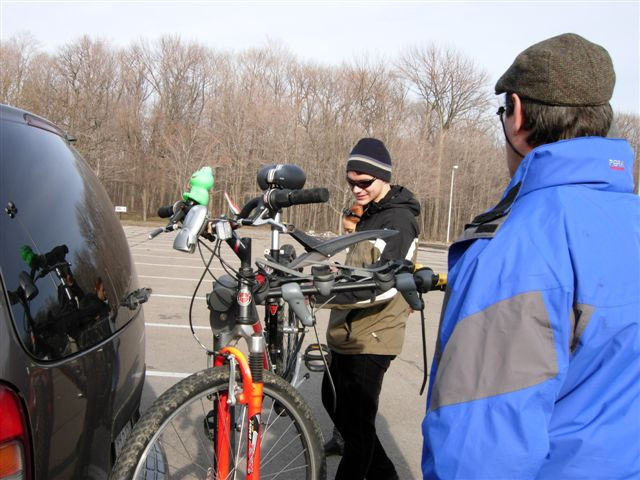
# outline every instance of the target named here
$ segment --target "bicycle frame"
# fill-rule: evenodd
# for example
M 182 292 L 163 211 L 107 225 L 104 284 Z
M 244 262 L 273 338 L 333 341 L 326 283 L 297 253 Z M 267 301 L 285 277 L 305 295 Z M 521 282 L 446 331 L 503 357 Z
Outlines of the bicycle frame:
M 364 239 L 355 234 L 346 242 L 340 239 L 322 242 L 281 224 L 281 209 L 291 205 L 326 201 L 326 195 L 320 196 L 311 190 L 295 195 L 295 191 L 271 189 L 262 196 L 249 201 L 238 214 L 234 208 L 235 219 L 221 218 L 211 220 L 204 205 L 179 204 L 163 209 L 173 215 L 164 231 L 177 230 L 181 221 L 183 228 L 174 241 L 174 249 L 192 254 L 200 236 L 208 240 L 227 243 L 240 261 L 239 269 L 215 281 L 213 295 L 206 298 L 211 311 L 210 321 L 214 335 L 213 351 L 206 347 L 209 365 L 221 368 L 214 376 L 195 376 L 186 383 L 188 399 L 203 394 L 202 400 L 212 408 L 204 417 L 205 435 L 216 444 L 204 449 L 215 457 L 206 461 L 207 479 L 236 477 L 240 454 L 246 454 L 245 479 L 255 480 L 260 478 L 261 443 L 273 437 L 270 428 L 262 429 L 262 421 L 269 423 L 269 418 L 263 417 L 264 392 L 274 402 L 268 411 L 278 411 L 284 406 L 293 414 L 291 420 L 298 430 L 307 463 L 303 467 L 309 471 L 323 471 L 324 459 L 319 427 L 309 428 L 315 423 L 309 411 L 304 417 L 299 416 L 303 400 L 294 389 L 300 360 L 299 350 L 306 327 L 313 325 L 314 317 L 306 296 L 378 288 L 378 280 L 389 283 L 388 272 L 359 269 L 359 273 L 348 272 L 338 278 L 346 283 L 335 283 L 334 275 L 301 275 L 303 266 L 310 265 Z M 243 225 L 260 225 L 271 224 L 271 246 L 266 259 L 258 263 L 257 273 L 252 267 L 252 239 L 238 235 L 237 229 Z M 289 232 L 308 252 L 287 265 L 281 265 L 280 232 Z M 184 402 L 183 389 L 179 387 L 160 402 L 165 416 L 168 399 Z M 301 334 L 292 351 L 285 351 L 281 334 Z M 411 276 L 402 283 L 410 294 L 418 295 L 413 275 L 406 272 L 399 275 Z M 199 380 L 205 380 L 215 386 L 216 395 L 194 390 L 204 386 Z M 292 326 L 282 321 L 285 303 L 295 317 Z M 248 356 L 230 343 L 242 339 L 248 343 Z M 255 306 L 265 303 L 265 329 L 260 321 Z M 211 254 L 218 257 L 224 266 L 229 266 L 219 254 L 219 242 Z M 277 378 L 271 373 L 272 359 L 278 373 L 286 379 Z M 270 451 L 265 450 L 263 470 L 269 470 L 267 456 Z M 380 231 L 376 235 L 389 236 L 394 232 Z M 299 398 L 298 404 L 288 404 L 290 398 Z M 146 438 L 148 431 L 143 431 L 135 434 Z M 254 215 L 249 215 L 256 206 L 260 207 Z M 235 410 L 236 404 L 241 406 L 238 416 Z M 270 286 L 272 272 L 276 281 Z M 241 438 L 236 439 L 236 431 L 240 431 Z M 292 369 L 294 376 L 287 385 Z M 304 327 L 297 327 L 298 318 Z M 144 451 L 138 460 L 146 458 Z M 150 239 L 159 232 L 153 231 Z M 417 300 L 409 303 L 417 306 Z M 246 420 L 247 432 L 243 432 Z
M 238 301 L 241 308 L 240 315 L 238 315 L 239 323 L 244 325 L 251 324 L 254 333 L 264 335 L 268 342 L 265 351 L 263 365 L 265 369 L 272 370 L 279 349 L 284 347 L 277 342 L 279 328 L 283 328 L 280 321 L 285 305 L 282 300 L 265 303 L 264 328 L 258 319 L 251 321 L 250 305 L 243 307 L 240 301 L 251 297 L 249 286 L 246 278 L 252 275 L 251 263 L 251 238 L 240 238 L 234 230 L 232 236 L 226 242 L 241 261 L 241 283 L 239 287 Z M 269 254 L 276 262 L 280 262 L 280 230 L 272 224 L 271 229 L 271 242 Z M 297 379 L 299 371 L 299 354 L 295 352 L 296 360 L 285 368 L 285 372 L 280 372 L 283 377 L 290 373 L 294 374 L 290 379 L 290 383 L 297 386 Z M 231 339 L 237 339 L 241 337 L 248 339 L 247 333 L 236 329 L 231 335 Z M 218 350 L 229 343 L 229 337 L 214 345 L 214 350 Z M 282 214 L 278 211 L 273 218 L 276 223 L 280 223 Z
M 246 475 L 247 480 L 258 480 L 260 475 L 260 441 L 262 432 L 260 426 L 263 396 L 262 368 L 269 370 L 271 365 L 270 352 L 265 348 L 264 335 L 261 323 L 252 313 L 253 300 L 248 279 L 254 274 L 251 267 L 252 245 L 251 238 L 240 238 L 235 232 L 225 241 L 241 261 L 237 300 L 239 308 L 237 323 L 231 335 L 233 339 L 244 338 L 249 346 L 249 360 L 239 349 L 229 346 L 214 345 L 214 351 L 218 352 L 214 361 L 214 366 L 219 367 L 227 363 L 230 370 L 230 379 L 228 393 L 219 396 L 216 407 L 215 478 L 224 479 L 229 476 L 232 438 L 232 417 L 230 410 L 236 403 L 247 406 L 248 427 L 246 437 L 247 458 Z M 265 304 L 265 321 L 270 341 L 269 350 L 283 346 L 273 345 L 272 339 L 276 338 L 278 317 L 284 308 L 284 301 Z M 272 226 L 270 255 L 278 262 L 280 258 L 279 230 Z M 235 376 L 236 364 L 239 368 L 242 386 L 242 393 L 235 394 Z M 279 223 L 282 215 L 278 212 L 273 219 Z
M 230 372 L 228 393 L 223 394 L 217 399 L 216 412 L 215 478 L 225 479 L 229 477 L 231 447 L 232 417 L 229 409 L 237 403 L 247 406 L 248 426 L 246 440 L 247 455 L 246 476 L 247 480 L 258 480 L 260 476 L 260 456 L 261 420 L 263 393 L 262 370 L 270 367 L 269 356 L 266 352 L 262 325 L 252 312 L 253 301 L 248 278 L 252 277 L 251 258 L 252 243 L 250 238 L 240 238 L 234 231 L 232 237 L 225 240 L 241 261 L 237 300 L 239 308 L 237 324 L 232 333 L 233 338 L 245 338 L 249 347 L 249 359 L 236 347 L 214 345 L 214 351 L 218 352 L 213 365 L 219 367 L 228 362 Z M 243 392 L 235 393 L 236 364 L 239 368 Z M 278 236 L 274 233 L 272 237 L 272 247 L 278 248 Z M 273 314 L 271 308 L 266 308 L 266 315 Z
M 254 382 L 250 366 L 244 354 L 239 350 L 233 347 L 225 347 L 220 352 L 215 361 L 215 367 L 223 366 L 227 358 L 231 359 L 229 363 L 230 371 L 229 393 L 220 396 L 216 410 L 217 414 L 216 445 L 216 479 L 227 479 L 229 474 L 229 462 L 231 439 L 230 433 L 232 428 L 229 407 L 237 403 L 247 406 L 248 413 L 247 444 L 247 463 L 246 476 L 247 480 L 258 480 L 260 476 L 260 448 L 261 430 L 260 425 L 263 395 L 263 384 L 260 380 Z M 243 387 L 241 393 L 235 394 L 235 365 L 236 361 L 239 368 Z M 235 398 L 229 398 L 229 394 L 235 396 Z

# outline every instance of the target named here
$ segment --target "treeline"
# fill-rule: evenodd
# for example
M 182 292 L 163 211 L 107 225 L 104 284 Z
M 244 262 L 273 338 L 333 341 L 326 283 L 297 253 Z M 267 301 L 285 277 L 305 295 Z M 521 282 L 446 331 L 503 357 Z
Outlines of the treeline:
M 471 60 L 451 49 L 431 45 L 409 48 L 392 61 L 384 62 L 365 58 L 330 67 L 300 61 L 278 43 L 237 53 L 218 51 L 168 35 L 154 42 L 141 41 L 120 49 L 85 36 L 50 53 L 44 52 L 30 34 L 24 34 L 0 43 L 0 101 L 32 111 L 53 121 L 77 139 L 75 145 L 99 177 L 116 205 L 124 205 L 146 219 L 161 205 L 172 203 L 182 194 L 191 173 L 206 164 L 214 168 L 216 180 L 212 201 L 213 213 L 227 212 L 223 197 L 225 190 L 239 203 L 259 193 L 255 177 L 260 166 L 272 163 L 294 163 L 306 170 L 308 187 L 325 186 L 332 192 L 329 204 L 321 206 L 302 206 L 291 209 L 284 218 L 301 227 L 318 231 L 340 229 L 339 212 L 350 203 L 350 192 L 346 187 L 344 166 L 350 149 L 362 136 L 375 136 L 385 141 L 393 157 L 394 181 L 411 189 L 422 205 L 421 225 L 424 239 L 443 241 L 446 237 L 453 166 L 457 166 L 453 191 L 451 234 L 453 238 L 474 215 L 495 204 L 507 181 L 502 134 L 493 113 L 499 105 L 485 72 Z M 640 145 L 640 122 L 636 115 L 618 114 L 611 134 L 628 138 L 637 152 Z

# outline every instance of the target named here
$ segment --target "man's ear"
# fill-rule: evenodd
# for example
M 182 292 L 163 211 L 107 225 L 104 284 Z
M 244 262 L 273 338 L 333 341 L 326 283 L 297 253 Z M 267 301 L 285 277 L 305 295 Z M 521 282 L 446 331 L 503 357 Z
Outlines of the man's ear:
M 512 93 L 512 101 L 514 109 L 513 114 L 513 120 L 512 124 L 513 128 L 513 132 L 511 132 L 514 136 L 521 132 L 522 128 L 525 123 L 524 111 L 523 113 L 521 100 L 516 93 Z

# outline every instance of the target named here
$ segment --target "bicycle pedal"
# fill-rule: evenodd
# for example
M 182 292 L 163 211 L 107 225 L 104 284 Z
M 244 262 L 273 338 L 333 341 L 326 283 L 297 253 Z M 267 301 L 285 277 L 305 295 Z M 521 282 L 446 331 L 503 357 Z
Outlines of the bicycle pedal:
M 275 401 L 274 404 L 274 410 L 277 416 L 282 417 L 288 415 L 288 414 L 285 407 L 279 402 Z
M 303 357 L 306 368 L 310 371 L 315 372 L 323 372 L 325 369 L 325 360 L 328 366 L 330 362 L 331 354 L 327 345 L 314 343 L 315 344 L 309 344 L 305 350 Z
M 207 414 L 204 419 L 204 429 L 206 437 L 211 441 L 215 441 L 215 428 L 216 418 L 214 410 L 210 410 Z

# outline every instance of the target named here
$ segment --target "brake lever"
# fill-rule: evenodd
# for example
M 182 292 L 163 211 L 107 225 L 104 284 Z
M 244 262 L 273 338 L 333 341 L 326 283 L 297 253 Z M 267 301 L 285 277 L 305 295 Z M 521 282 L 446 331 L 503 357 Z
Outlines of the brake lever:
M 409 305 L 414 310 L 424 310 L 424 302 L 419 293 L 413 273 L 401 273 L 396 275 L 396 288 L 402 295 Z
M 314 325 L 315 321 L 312 313 L 306 303 L 300 285 L 296 283 L 286 283 L 281 286 L 282 297 L 289 305 L 304 326 L 309 327 Z
M 288 229 L 286 225 L 276 221 L 273 218 L 265 217 L 269 213 L 269 209 L 262 200 L 257 207 L 258 210 L 257 213 L 250 218 L 240 219 L 235 220 L 242 225 L 249 226 L 255 226 L 270 225 L 275 227 L 282 233 L 287 233 Z

